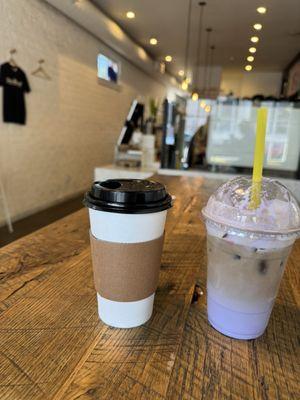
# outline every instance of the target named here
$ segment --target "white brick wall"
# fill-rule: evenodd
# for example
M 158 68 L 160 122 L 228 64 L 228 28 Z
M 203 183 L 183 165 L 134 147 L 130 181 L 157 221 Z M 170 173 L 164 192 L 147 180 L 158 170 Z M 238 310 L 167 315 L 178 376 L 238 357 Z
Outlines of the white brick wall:
M 16 59 L 21 68 L 26 72 L 33 92 L 26 96 L 28 119 L 25 127 L 2 123 L 2 92 L 0 103 L 0 173 L 6 189 L 12 216 L 16 219 L 46 207 L 87 188 L 92 180 L 94 166 L 112 162 L 113 148 L 133 98 L 140 94 L 144 100 L 150 97 L 163 98 L 166 94 L 166 88 L 115 54 L 114 57 L 122 62 L 122 87 L 120 91 L 113 90 L 97 83 L 96 74 L 96 57 L 99 51 L 113 53 L 91 35 L 41 0 L 0 0 L 0 13 L 1 17 L 0 32 L 0 63 L 5 62 L 9 57 L 10 48 L 17 48 Z M 31 71 L 35 69 L 39 58 L 44 58 L 46 62 L 45 67 L 53 80 L 48 81 L 32 76 Z M 0 202 L 0 223 L 4 222 L 3 210 Z

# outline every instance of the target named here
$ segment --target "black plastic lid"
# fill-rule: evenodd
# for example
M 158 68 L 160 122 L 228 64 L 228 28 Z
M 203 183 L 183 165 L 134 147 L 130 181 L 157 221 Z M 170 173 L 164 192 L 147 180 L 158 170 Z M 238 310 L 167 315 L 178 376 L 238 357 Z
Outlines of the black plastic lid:
M 149 213 L 162 211 L 172 207 L 172 197 L 168 194 L 164 185 L 155 181 L 135 179 L 108 179 L 110 180 L 94 182 L 90 191 L 86 193 L 83 201 L 84 205 L 92 209 L 110 212 L 125 213 Z

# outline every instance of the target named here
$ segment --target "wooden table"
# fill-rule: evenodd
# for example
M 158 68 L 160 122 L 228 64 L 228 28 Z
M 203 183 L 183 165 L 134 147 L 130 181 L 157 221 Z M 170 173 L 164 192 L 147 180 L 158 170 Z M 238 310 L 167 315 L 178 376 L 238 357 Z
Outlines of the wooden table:
M 87 212 L 83 209 L 5 247 L 0 252 L 1 283 L 0 322 L 0 399 L 62 399 L 66 400 L 115 399 L 158 399 L 300 399 L 299 370 L 299 283 L 300 243 L 295 246 L 288 264 L 268 329 L 262 337 L 256 340 L 244 341 L 232 340 L 220 334 L 208 325 L 206 314 L 206 298 L 205 294 L 206 262 L 205 229 L 200 219 L 200 210 L 215 187 L 216 182 L 198 178 L 160 177 L 158 179 L 167 185 L 170 192 L 176 196 L 174 208 L 169 212 L 159 286 L 156 297 L 153 318 L 142 327 L 129 330 L 109 328 L 98 320 L 89 249 Z M 198 298 L 192 294 L 197 283 L 204 294 Z

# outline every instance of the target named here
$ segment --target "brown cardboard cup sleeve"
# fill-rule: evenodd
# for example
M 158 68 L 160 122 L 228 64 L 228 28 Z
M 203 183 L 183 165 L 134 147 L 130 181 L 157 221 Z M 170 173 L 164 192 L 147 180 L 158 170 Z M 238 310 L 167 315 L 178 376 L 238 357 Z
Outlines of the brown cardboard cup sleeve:
M 164 236 L 158 238 L 151 241 L 136 243 L 122 243 L 110 242 L 96 239 L 90 232 L 91 248 L 95 287 L 97 292 L 103 297 L 110 300 L 124 302 L 136 301 L 144 299 L 148 297 L 155 292 L 158 284 L 159 273 Z

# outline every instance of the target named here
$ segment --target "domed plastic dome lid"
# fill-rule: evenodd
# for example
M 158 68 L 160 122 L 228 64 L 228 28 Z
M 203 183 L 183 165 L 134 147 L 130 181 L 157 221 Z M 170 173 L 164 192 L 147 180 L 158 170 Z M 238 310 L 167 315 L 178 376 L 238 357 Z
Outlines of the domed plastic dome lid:
M 202 211 L 205 219 L 220 226 L 223 229 L 231 228 L 238 231 L 267 235 L 289 235 L 294 235 L 298 236 L 300 232 L 300 209 L 296 200 L 286 187 L 276 180 L 264 177 L 261 183 L 260 200 L 260 205 L 256 208 L 251 208 L 250 206 L 252 187 L 252 179 L 249 177 L 237 177 L 221 185 L 214 194 L 210 197 L 206 206 Z

